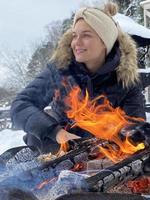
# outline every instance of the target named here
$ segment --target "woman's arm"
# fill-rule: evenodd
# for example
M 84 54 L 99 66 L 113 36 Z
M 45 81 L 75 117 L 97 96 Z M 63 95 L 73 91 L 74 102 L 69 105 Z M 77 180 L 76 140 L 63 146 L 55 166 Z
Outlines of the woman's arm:
M 41 140 L 44 140 L 45 137 L 49 137 L 55 141 L 56 139 L 56 135 L 57 131 L 61 129 L 61 128 L 56 120 L 51 116 L 44 112 L 44 107 L 45 107 L 52 101 L 54 94 L 55 87 L 54 84 L 53 77 L 54 75 L 49 68 L 46 68 L 43 72 L 28 85 L 22 92 L 18 94 L 16 98 L 13 102 L 11 108 L 11 115 L 12 121 L 15 126 L 20 129 L 22 129 L 26 132 L 32 134 L 36 137 Z

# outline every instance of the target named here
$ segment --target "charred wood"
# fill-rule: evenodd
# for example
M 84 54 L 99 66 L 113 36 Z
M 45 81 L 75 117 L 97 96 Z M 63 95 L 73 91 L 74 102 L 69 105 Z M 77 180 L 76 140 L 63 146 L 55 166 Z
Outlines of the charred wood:
M 132 180 L 140 176 L 150 173 L 149 169 L 150 168 L 145 165 L 148 164 L 149 164 L 150 156 L 150 150 L 145 150 L 126 159 L 112 166 L 100 171 L 100 172 L 93 176 L 86 179 L 89 189 L 90 190 L 100 191 L 103 192 L 107 190 L 107 189 L 116 185 L 119 183 L 124 182 L 128 180 Z
M 97 146 L 104 146 L 109 143 L 94 138 L 90 138 L 79 142 L 75 149 L 64 155 L 59 158 L 44 163 L 39 160 L 36 154 L 27 148 L 23 149 L 15 154 L 6 164 L 7 170 L 15 173 L 8 174 L 9 177 L 4 178 L 4 180 L 0 182 L 0 186 L 13 186 L 17 188 L 29 190 L 31 187 L 35 194 L 42 192 L 37 189 L 37 185 L 41 184 L 42 182 L 47 181 L 48 183 L 46 187 L 49 191 L 49 195 L 53 195 L 52 199 L 56 199 L 57 197 L 66 194 L 62 192 L 66 191 L 65 190 L 70 192 L 70 190 L 83 192 L 84 191 L 98 191 L 103 192 L 116 185 L 128 180 L 132 180 L 144 174 L 150 174 L 150 167 L 149 163 L 150 157 L 150 150 L 149 148 L 142 151 L 136 153 L 130 157 L 114 165 L 112 163 L 106 162 L 106 166 L 103 162 L 97 163 L 96 170 L 99 170 L 94 173 L 94 175 L 89 173 L 87 176 L 81 176 L 81 174 L 76 175 L 72 174 L 69 175 L 69 179 L 71 176 L 71 181 L 63 183 L 55 184 L 55 188 L 52 188 L 54 183 L 50 181 L 56 178 L 56 181 L 53 182 L 55 183 L 58 179 L 62 179 L 59 176 L 60 172 L 67 169 L 69 170 L 73 168 L 75 164 L 85 161 L 85 163 L 94 164 L 94 162 L 88 160 L 88 156 L 93 150 Z M 73 177 L 75 182 L 73 184 Z M 68 179 L 65 177 L 65 181 Z M 105 159 L 100 159 L 103 161 Z M 72 183 L 73 185 L 69 184 Z

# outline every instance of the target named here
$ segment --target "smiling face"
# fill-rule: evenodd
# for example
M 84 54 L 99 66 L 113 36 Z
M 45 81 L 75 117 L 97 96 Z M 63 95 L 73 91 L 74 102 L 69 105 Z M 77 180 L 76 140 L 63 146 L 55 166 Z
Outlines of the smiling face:
M 76 60 L 78 62 L 84 63 L 89 70 L 89 71 L 94 72 L 96 72 L 99 67 L 104 63 L 106 55 L 106 48 L 103 42 L 98 35 L 83 19 L 79 19 L 75 25 L 73 29 L 73 38 L 71 43 L 71 47 Z

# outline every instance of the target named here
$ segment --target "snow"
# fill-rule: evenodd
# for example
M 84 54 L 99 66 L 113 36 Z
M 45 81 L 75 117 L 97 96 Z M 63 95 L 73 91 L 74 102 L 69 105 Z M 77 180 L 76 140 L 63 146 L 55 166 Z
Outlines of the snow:
M 8 129 L 6 129 L 0 132 L 0 154 L 9 149 L 10 148 L 16 147 L 19 146 L 25 145 L 25 143 L 24 143 L 22 138 L 25 133 L 24 132 L 20 130 L 19 131 L 15 131 Z
M 137 23 L 132 19 L 129 17 L 119 13 L 118 14 L 114 16 L 114 20 L 119 24 L 123 31 L 127 32 L 127 33 L 132 35 L 136 35 L 146 38 L 150 38 L 150 29 L 147 28 Z
M 150 68 L 146 68 L 148 69 L 139 69 L 137 70 L 141 73 L 150 73 Z
M 140 5 L 143 6 L 150 3 L 150 0 L 147 0 L 140 2 Z
M 146 113 L 147 121 L 148 122 L 150 122 L 150 113 Z
M 5 107 L 7 106 L 2 106 L 4 107 L 0 107 L 0 111 L 9 110 L 10 110 L 10 106 Z

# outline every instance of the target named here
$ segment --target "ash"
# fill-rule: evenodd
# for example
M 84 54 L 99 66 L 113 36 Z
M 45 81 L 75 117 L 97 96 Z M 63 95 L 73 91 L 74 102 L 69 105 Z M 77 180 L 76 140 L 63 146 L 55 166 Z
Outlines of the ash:
M 40 164 L 39 160 L 37 158 L 37 152 L 33 152 L 30 148 L 25 148 L 21 150 L 20 150 L 15 156 L 10 159 L 9 160 L 6 164 L 7 169 L 8 169 L 13 172 L 14 170 L 14 174 L 19 173 L 23 171 L 25 171 L 39 166 Z
M 87 186 L 85 181 L 85 177 L 86 178 L 90 176 L 83 174 L 81 174 L 67 170 L 62 170 L 60 174 L 56 183 L 55 184 L 48 192 L 45 197 L 40 196 L 38 197 L 39 199 L 50 200 L 54 200 L 59 197 L 66 194 L 76 192 L 87 191 Z

